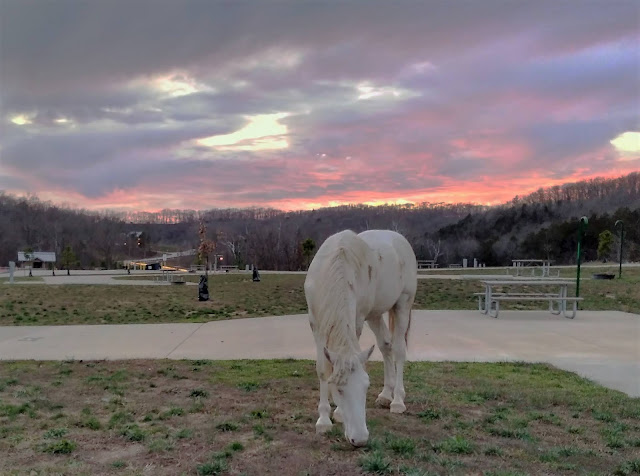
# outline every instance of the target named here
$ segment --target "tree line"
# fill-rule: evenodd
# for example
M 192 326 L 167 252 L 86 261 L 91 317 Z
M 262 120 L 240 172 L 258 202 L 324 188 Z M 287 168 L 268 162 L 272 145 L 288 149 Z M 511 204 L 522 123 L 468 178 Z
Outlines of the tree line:
M 165 252 L 198 248 L 200 225 L 205 224 L 212 254 L 220 255 L 226 264 L 255 264 L 261 269 L 290 270 L 305 269 L 318 246 L 331 234 L 348 228 L 357 232 L 376 228 L 393 229 L 405 235 L 412 245 L 419 259 L 436 259 L 442 266 L 475 258 L 487 265 L 509 265 L 515 258 L 548 258 L 560 263 L 575 263 L 578 221 L 582 215 L 590 219 L 584 241 L 585 259 L 614 259 L 618 234 L 614 224 L 618 220 L 624 221 L 626 259 L 640 260 L 640 174 L 634 173 L 614 179 L 596 179 L 541 189 L 524 197 L 516 197 L 506 204 L 490 207 L 464 203 L 455 204 L 435 203 L 372 206 L 354 205 L 289 212 L 266 208 L 191 210 L 165 210 L 155 213 L 94 212 L 63 207 L 39 200 L 36 196 L 16 197 L 0 191 L 0 267 L 16 259 L 18 250 L 55 251 L 63 268 L 63 250 L 71 250 L 74 259 L 70 266 L 82 268 L 119 266 L 123 260 L 149 257 Z M 599 256 L 597 251 L 601 234 L 605 231 L 612 233 L 608 256 Z

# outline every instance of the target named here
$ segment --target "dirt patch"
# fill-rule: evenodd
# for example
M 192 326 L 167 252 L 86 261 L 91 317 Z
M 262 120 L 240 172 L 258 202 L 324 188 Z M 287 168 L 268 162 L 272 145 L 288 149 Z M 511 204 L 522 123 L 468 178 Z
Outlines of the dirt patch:
M 569 373 L 545 365 L 499 364 L 409 363 L 406 373 L 407 413 L 395 416 L 373 404 L 382 384 L 382 368 L 378 362 L 369 365 L 372 384 L 368 396 L 367 418 L 371 437 L 368 447 L 356 450 L 346 444 L 338 423 L 328 435 L 316 436 L 314 426 L 317 415 L 318 391 L 313 362 L 305 361 L 162 361 L 72 362 L 0 362 L 0 455 L 0 473 L 53 474 L 139 474 L 172 475 L 178 474 L 319 475 L 404 474 L 553 474 L 610 473 L 622 464 L 635 464 L 640 446 L 640 400 L 592 384 Z

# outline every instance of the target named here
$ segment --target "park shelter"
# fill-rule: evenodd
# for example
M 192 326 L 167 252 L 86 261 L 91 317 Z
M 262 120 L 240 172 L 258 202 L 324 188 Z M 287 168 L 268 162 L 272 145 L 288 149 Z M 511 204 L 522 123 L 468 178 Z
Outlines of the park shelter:
M 45 263 L 51 263 L 55 264 L 56 260 L 56 252 L 33 252 L 27 253 L 23 251 L 18 251 L 18 262 L 21 263 L 28 262 L 32 262 L 32 268 L 43 268 Z

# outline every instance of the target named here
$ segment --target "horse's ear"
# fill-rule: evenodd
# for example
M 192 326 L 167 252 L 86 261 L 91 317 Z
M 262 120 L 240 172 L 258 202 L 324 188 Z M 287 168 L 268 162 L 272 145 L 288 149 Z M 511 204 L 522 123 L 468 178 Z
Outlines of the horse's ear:
M 369 349 L 362 351 L 359 356 L 361 363 L 364 365 L 368 360 L 371 356 L 376 345 L 372 345 Z

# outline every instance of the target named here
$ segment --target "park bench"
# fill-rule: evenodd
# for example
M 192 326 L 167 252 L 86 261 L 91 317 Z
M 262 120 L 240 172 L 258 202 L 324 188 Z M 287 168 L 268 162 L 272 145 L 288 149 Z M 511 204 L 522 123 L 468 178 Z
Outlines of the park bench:
M 497 319 L 500 309 L 500 302 L 536 301 L 549 302 L 549 312 L 555 315 L 563 314 L 567 318 L 573 319 L 577 312 L 577 303 L 584 299 L 580 297 L 571 297 L 567 296 L 567 287 L 574 282 L 570 280 L 528 279 L 511 279 L 507 280 L 485 280 L 481 281 L 485 287 L 485 292 L 477 293 L 473 294 L 478 297 L 478 306 L 480 311 Z M 514 286 L 512 285 L 531 286 L 558 286 L 558 292 L 493 292 L 493 286 Z M 572 304 L 571 313 L 567 307 L 568 303 Z

